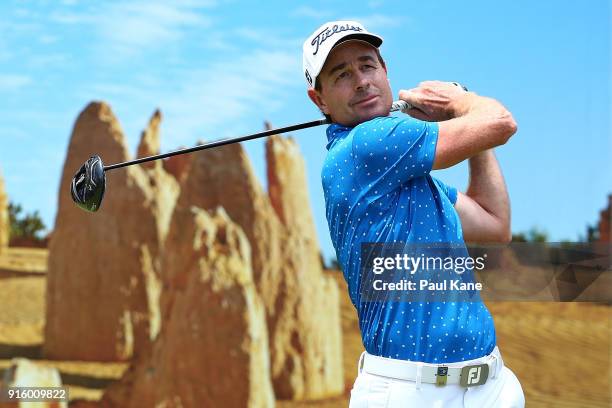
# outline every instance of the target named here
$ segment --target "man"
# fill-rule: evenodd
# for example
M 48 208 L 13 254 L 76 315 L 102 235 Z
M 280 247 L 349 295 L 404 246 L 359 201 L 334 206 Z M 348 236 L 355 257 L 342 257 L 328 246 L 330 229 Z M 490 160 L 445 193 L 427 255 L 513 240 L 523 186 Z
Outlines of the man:
M 383 38 L 369 32 L 357 21 L 338 21 L 323 24 L 303 44 L 303 62 L 309 97 L 333 123 L 327 128 L 328 152 L 322 172 L 327 218 L 333 243 L 348 286 L 350 297 L 357 310 L 365 351 L 359 362 L 358 375 L 351 393 L 350 407 L 442 407 L 523 407 L 524 397 L 520 384 L 512 372 L 504 366 L 497 346 L 492 316 L 481 301 L 459 302 L 378 302 L 361 299 L 360 248 L 362 243 L 418 243 L 435 242 L 459 244 L 465 249 L 464 242 L 508 242 L 511 235 L 509 201 L 504 181 L 492 149 L 507 142 L 516 131 L 516 125 L 510 113 L 497 101 L 468 92 L 456 83 L 427 81 L 412 89 L 399 91 L 399 98 L 412 105 L 403 118 L 389 116 L 393 98 L 387 76 L 387 68 L 378 50 Z M 469 159 L 470 185 L 464 194 L 432 177 L 429 171 L 451 167 Z

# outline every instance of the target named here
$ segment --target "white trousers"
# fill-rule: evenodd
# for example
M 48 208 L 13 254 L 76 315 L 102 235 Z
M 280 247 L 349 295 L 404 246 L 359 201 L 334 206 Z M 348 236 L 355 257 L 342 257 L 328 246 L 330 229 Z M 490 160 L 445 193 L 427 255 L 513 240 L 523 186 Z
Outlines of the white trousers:
M 499 373 L 493 378 L 489 378 L 486 383 L 482 385 L 465 388 L 457 384 L 448 384 L 443 386 L 427 383 L 421 383 L 418 387 L 415 382 L 376 375 L 362 371 L 360 361 L 358 365 L 358 375 L 352 388 L 349 408 L 409 408 L 413 407 L 424 408 L 452 408 L 456 407 L 473 408 L 523 408 L 525 404 L 523 390 L 517 378 L 511 370 L 504 365 L 500 358 L 499 365 L 495 371 Z

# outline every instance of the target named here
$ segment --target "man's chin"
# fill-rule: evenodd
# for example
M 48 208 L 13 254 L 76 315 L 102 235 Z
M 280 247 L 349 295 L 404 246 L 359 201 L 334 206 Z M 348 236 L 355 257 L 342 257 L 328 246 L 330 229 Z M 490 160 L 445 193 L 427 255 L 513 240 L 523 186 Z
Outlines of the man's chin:
M 333 117 L 332 114 L 332 119 L 334 122 L 344 126 L 353 127 L 361 123 L 368 121 L 377 117 L 382 117 L 389 116 L 391 107 L 391 105 L 387 106 L 381 103 L 367 109 L 355 109 L 349 117 L 344 118 L 341 120 Z
M 359 112 L 357 116 L 358 118 L 358 123 L 362 123 L 369 120 L 373 119 L 377 117 L 382 117 L 389 116 L 390 112 L 390 107 L 378 106 L 377 107 L 363 112 Z

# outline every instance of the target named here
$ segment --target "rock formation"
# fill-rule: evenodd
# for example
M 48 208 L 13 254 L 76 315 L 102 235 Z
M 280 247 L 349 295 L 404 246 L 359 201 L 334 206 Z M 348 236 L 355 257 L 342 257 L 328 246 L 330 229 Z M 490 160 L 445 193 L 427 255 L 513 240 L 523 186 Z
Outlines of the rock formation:
M 92 103 L 80 114 L 73 131 L 62 176 L 58 212 L 50 246 L 44 354 L 50 358 L 108 361 L 134 359 L 129 372 L 105 394 L 102 406 L 231 406 L 266 407 L 274 405 L 274 392 L 279 399 L 312 399 L 342 393 L 343 381 L 338 288 L 322 273 L 316 234 L 309 205 L 304 162 L 294 141 L 276 137 L 270 138 L 266 145 L 269 194 L 262 190 L 239 143 L 178 157 L 189 158 L 182 162 L 167 160 L 107 172 L 107 194 L 99 211 L 91 215 L 73 205 L 67 189 L 73 174 L 91 154 L 99 154 L 107 164 L 129 160 L 122 132 L 108 105 Z M 138 156 L 159 153 L 159 122 L 162 116 L 156 111 L 142 135 Z
M 283 138 L 277 135 L 268 138 L 266 144 L 266 153 L 268 188 L 271 203 L 284 226 L 292 233 L 299 233 L 308 243 L 309 250 L 319 253 L 319 246 L 311 210 L 309 204 L 310 200 L 308 194 L 305 162 L 295 141 L 290 138 Z
M 156 110 L 151 117 L 147 126 L 141 135 L 141 139 L 137 151 L 137 158 L 145 157 L 159 154 L 160 150 L 160 143 L 159 128 L 162 117 L 160 111 Z M 142 163 L 141 166 L 149 168 L 159 164 L 159 161 L 152 161 L 150 162 Z
M 165 170 L 162 160 L 157 160 L 140 164 L 144 170 L 148 178 L 148 183 L 153 192 L 155 198 L 153 202 L 153 210 L 158 222 L 158 236 L 163 239 L 167 234 L 172 214 L 181 189 L 176 178 Z M 137 158 L 160 154 L 160 146 L 159 127 L 161 120 L 161 112 L 157 109 L 150 119 L 148 125 L 142 133 L 137 153 Z
M 183 183 L 187 176 L 189 172 L 191 162 L 195 153 L 191 153 L 189 154 L 184 154 L 180 155 L 172 156 L 162 161 L 164 169 L 170 174 L 181 184 Z M 185 149 L 184 147 L 180 147 L 175 150 Z
M 47 358 L 60 359 L 110 361 L 130 359 L 135 352 L 147 348 L 159 328 L 159 253 L 168 221 L 159 213 L 168 214 L 173 203 L 160 203 L 158 190 L 152 186 L 153 180 L 140 166 L 132 166 L 107 172 L 107 189 L 101 208 L 95 213 L 87 213 L 75 206 L 70 197 L 69 185 L 75 172 L 89 156 L 98 153 L 107 164 L 129 160 L 122 131 L 109 106 L 98 101 L 88 105 L 80 114 L 73 129 L 60 184 L 58 209 L 49 252 L 44 353 Z
M 205 209 L 224 208 L 232 219 L 243 229 L 251 244 L 254 279 L 265 306 L 270 343 L 272 379 L 277 398 L 288 399 L 316 398 L 341 392 L 343 385 L 342 379 L 339 302 L 336 285 L 323 277 L 318 256 L 317 242 L 308 205 L 303 165 L 294 143 L 278 138 L 269 147 L 268 159 L 274 171 L 284 172 L 283 176 L 271 177 L 275 190 L 276 209 L 257 181 L 242 147 L 238 144 L 228 145 L 194 154 L 189 174 L 182 186 L 178 206 L 194 205 Z M 165 299 L 163 310 L 168 310 L 173 299 Z
M 5 251 L 9 244 L 10 234 L 10 224 L 8 208 L 8 198 L 5 189 L 4 180 L 0 172 L 0 254 Z
M 271 323 L 270 333 L 275 333 L 271 350 L 273 356 L 272 365 L 273 379 L 277 396 L 285 398 L 314 398 L 339 393 L 343 388 L 341 337 L 338 287 L 332 279 L 323 275 L 319 254 L 319 247 L 308 194 L 305 164 L 296 143 L 290 138 L 286 139 L 279 136 L 271 136 L 266 143 L 268 186 L 271 203 L 283 225 L 284 235 L 281 246 L 284 286 L 276 302 L 284 306 L 276 310 L 276 314 Z M 296 377 L 304 379 L 303 388 L 298 387 Z M 291 383 L 285 380 L 292 377 Z
M 223 209 L 217 209 L 212 215 L 195 207 L 180 207 L 175 211 L 165 250 L 164 263 L 165 293 L 173 293 L 172 306 L 150 354 L 136 363 L 120 382 L 110 387 L 104 395 L 101 406 L 129 408 L 161 406 L 168 407 L 274 407 L 274 398 L 269 371 L 268 340 L 263 306 L 253 283 L 248 240 L 240 228 L 231 221 Z
M 213 209 L 219 206 L 224 208 L 232 220 L 242 227 L 251 245 L 254 279 L 259 289 L 263 287 L 273 298 L 280 283 L 279 271 L 281 267 L 280 253 L 281 225 L 275 215 L 268 198 L 258 182 L 251 167 L 250 162 L 241 145 L 231 144 L 193 154 L 190 171 L 182 187 L 177 206 L 188 206 L 193 205 L 206 209 Z

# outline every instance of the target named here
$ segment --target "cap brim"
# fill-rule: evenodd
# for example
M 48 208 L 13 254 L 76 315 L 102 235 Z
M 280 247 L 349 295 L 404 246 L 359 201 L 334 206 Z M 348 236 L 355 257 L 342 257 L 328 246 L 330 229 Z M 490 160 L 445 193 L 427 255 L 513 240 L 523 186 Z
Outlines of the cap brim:
M 377 48 L 379 48 L 383 41 L 380 37 L 370 34 L 351 34 L 341 38 L 331 47 L 330 52 L 334 48 L 340 44 L 350 40 L 360 40 L 368 43 L 372 45 Z

